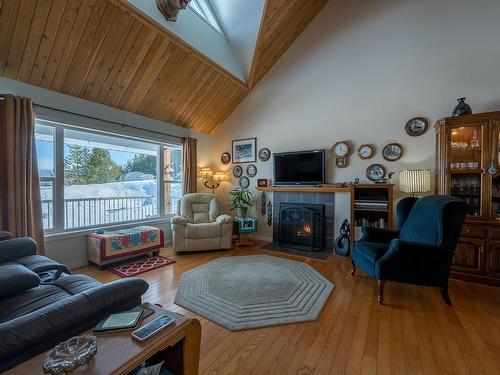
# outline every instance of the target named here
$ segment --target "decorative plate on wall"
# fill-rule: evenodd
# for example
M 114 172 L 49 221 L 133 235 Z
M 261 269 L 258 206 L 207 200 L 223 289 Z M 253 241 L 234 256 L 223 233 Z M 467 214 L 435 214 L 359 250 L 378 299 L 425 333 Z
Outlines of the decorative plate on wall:
M 258 154 L 259 160 L 264 161 L 266 161 L 270 159 L 271 153 L 269 149 L 267 148 L 263 148 L 259 150 Z
M 371 181 L 375 181 L 385 177 L 386 173 L 386 169 L 383 165 L 379 164 L 372 164 L 367 168 L 366 173 L 367 178 L 371 180 Z
M 422 117 L 416 117 L 411 119 L 406 123 L 405 128 L 406 133 L 410 136 L 420 136 L 424 134 L 427 130 L 428 128 L 428 123 L 426 119 Z
M 250 181 L 248 177 L 244 176 L 239 179 L 239 186 L 244 189 L 247 189 L 249 187 L 250 183 Z
M 370 144 L 363 144 L 358 147 L 357 153 L 360 159 L 368 159 L 374 156 L 375 151 L 374 150 L 374 146 Z
M 234 166 L 232 171 L 235 178 L 240 178 L 242 175 L 243 174 L 243 170 L 241 166 L 237 165 L 235 166 Z
M 382 154 L 385 160 L 390 161 L 394 161 L 398 160 L 402 157 L 403 153 L 403 147 L 401 144 L 397 143 L 390 143 L 383 147 Z
M 225 152 L 221 154 L 221 161 L 224 165 L 228 164 L 231 160 L 231 155 L 227 152 Z
M 246 173 L 248 177 L 255 177 L 257 173 L 257 167 L 255 165 L 251 164 L 246 167 Z

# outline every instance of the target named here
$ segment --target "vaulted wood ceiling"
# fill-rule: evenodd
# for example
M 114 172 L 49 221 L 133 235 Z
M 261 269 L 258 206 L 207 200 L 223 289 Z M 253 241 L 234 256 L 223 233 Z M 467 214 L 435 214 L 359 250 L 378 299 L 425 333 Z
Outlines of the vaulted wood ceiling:
M 267 0 L 265 8 L 248 86 L 141 13 L 123 0 L 0 0 L 0 75 L 55 91 L 89 100 L 203 132 L 211 133 L 224 121 L 248 93 L 249 89 L 262 78 L 310 22 L 328 0 Z

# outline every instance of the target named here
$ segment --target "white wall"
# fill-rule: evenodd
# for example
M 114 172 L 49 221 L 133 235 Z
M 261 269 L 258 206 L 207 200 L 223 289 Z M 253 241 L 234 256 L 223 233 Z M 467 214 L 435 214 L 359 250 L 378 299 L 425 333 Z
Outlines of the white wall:
M 96 118 L 128 125 L 151 131 L 179 137 L 185 137 L 189 136 L 198 138 L 198 160 L 201 165 L 208 165 L 212 159 L 212 137 L 208 135 L 177 126 L 99 104 L 48 90 L 16 81 L 0 77 L 0 94 L 13 94 L 32 98 L 34 103 L 40 105 Z M 46 240 L 46 255 L 72 267 L 77 267 L 87 264 L 86 249 L 86 238 L 84 233 L 63 238 Z M 158 226 L 164 230 L 166 242 L 170 241 L 171 236 L 169 223 L 167 219 L 163 222 L 153 224 Z
M 468 1 L 464 0 L 378 0 L 370 1 L 355 0 L 351 1 L 330 1 L 272 69 L 215 133 L 214 161 L 218 161 L 221 153 L 231 149 L 231 139 L 258 137 L 258 148 L 269 147 L 272 152 L 329 148 L 337 141 L 348 140 L 357 146 L 363 143 L 373 143 L 377 148 L 376 157 L 362 162 L 356 155 L 351 155 L 349 166 L 344 169 L 334 169 L 330 159 L 327 176 L 329 182 L 352 181 L 356 176 L 366 181 L 365 172 L 367 165 L 379 162 L 392 171 L 414 168 L 434 168 L 435 142 L 433 125 L 438 118 L 449 115 L 456 103 L 456 98 L 466 95 L 474 113 L 500 109 L 500 76 L 499 72 L 500 50 L 500 2 L 495 0 Z M 404 123 L 413 116 L 424 116 L 429 120 L 430 128 L 424 136 L 413 139 L 404 133 Z M 387 162 L 380 156 L 383 145 L 391 141 L 400 142 L 405 149 L 403 158 L 396 162 Z M 257 162 L 258 174 L 250 183 L 255 187 L 257 178 L 272 178 L 272 160 L 265 163 Z M 338 201 L 338 217 L 349 217 L 345 194 Z M 261 219 L 259 236 L 271 237 L 272 231 Z M 226 201 L 227 193 L 234 185 L 227 183 L 217 192 Z

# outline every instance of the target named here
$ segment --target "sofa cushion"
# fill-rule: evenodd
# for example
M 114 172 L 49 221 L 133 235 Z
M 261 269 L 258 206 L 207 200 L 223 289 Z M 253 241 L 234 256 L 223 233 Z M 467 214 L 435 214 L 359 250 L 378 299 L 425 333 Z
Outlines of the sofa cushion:
M 185 237 L 189 239 L 195 239 L 221 237 L 221 225 L 215 222 L 213 223 L 187 224 L 186 228 Z
M 0 298 L 2 298 L 17 294 L 26 290 L 36 287 L 40 284 L 40 279 L 38 275 L 32 271 L 21 265 L 13 264 L 4 264 L 0 266 Z
M 100 286 L 102 284 L 86 275 L 71 275 L 73 276 L 63 277 L 40 288 L 33 288 L 0 300 L 0 323 L 25 315 L 45 307 L 49 305 L 56 304 L 66 298 L 86 290 Z
M 70 270 L 65 266 L 47 257 L 39 255 L 30 255 L 28 256 L 20 257 L 15 259 L 14 262 L 22 265 L 37 273 L 45 272 L 46 271 L 60 269 L 64 272 L 70 274 Z

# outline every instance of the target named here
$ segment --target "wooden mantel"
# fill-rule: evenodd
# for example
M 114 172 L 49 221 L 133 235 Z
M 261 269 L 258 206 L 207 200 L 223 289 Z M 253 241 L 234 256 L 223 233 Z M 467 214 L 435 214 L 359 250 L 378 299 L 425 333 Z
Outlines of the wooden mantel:
M 260 191 L 273 192 L 297 192 L 326 193 L 349 192 L 351 191 L 351 187 L 347 186 L 346 187 L 342 187 L 330 185 L 323 186 L 278 186 L 258 187 L 255 188 Z

